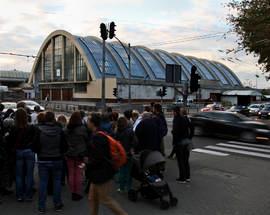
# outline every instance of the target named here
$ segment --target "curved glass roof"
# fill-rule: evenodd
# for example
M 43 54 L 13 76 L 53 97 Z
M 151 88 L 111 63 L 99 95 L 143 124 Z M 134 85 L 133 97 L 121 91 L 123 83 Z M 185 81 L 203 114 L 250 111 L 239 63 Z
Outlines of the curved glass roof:
M 215 72 L 215 73 L 218 78 L 222 83 L 222 84 L 227 85 L 229 85 L 230 84 L 223 73 L 214 66 L 211 62 L 207 60 L 203 60 L 203 62 L 205 62 L 208 67 L 214 72 Z
M 96 41 L 89 37 L 83 37 L 85 38 L 80 38 L 80 39 L 92 55 L 97 66 L 99 70 L 98 71 L 100 74 L 101 76 L 102 66 L 102 60 L 103 56 L 102 45 L 100 42 Z M 122 77 L 121 71 L 119 67 L 113 59 L 112 55 L 107 51 L 106 53 L 106 57 L 105 66 L 106 75 L 116 76 L 118 77 Z
M 160 81 L 165 80 L 165 72 L 166 64 L 178 64 L 182 66 L 182 80 L 185 81 L 189 80 L 190 76 L 191 68 L 193 65 L 197 66 L 199 75 L 201 75 L 202 79 L 219 81 L 219 84 L 225 86 L 242 86 L 241 82 L 235 74 L 226 66 L 218 62 L 195 58 L 196 57 L 190 57 L 175 53 L 170 53 L 160 50 L 153 50 L 140 46 L 131 47 L 131 75 L 133 79 Z M 99 38 L 90 36 L 86 37 L 75 36 L 63 31 L 57 31 L 52 37 L 61 34 L 61 33 L 75 43 L 77 49 L 86 62 L 86 65 L 92 67 L 87 69 L 97 78 L 101 78 L 103 52 L 102 49 L 102 42 Z M 117 42 L 106 43 L 106 75 L 119 78 L 128 78 L 128 56 L 121 44 Z M 47 48 L 45 43 L 42 48 L 43 49 Z M 50 41 L 48 37 L 45 41 Z
M 145 61 L 152 71 L 157 79 L 165 79 L 165 69 L 162 67 L 161 62 L 158 61 L 153 55 L 153 53 L 151 53 L 145 49 L 143 48 L 136 48 L 136 49 L 139 53 L 141 56 Z
M 171 57 L 171 56 L 168 55 L 161 51 L 155 51 L 157 54 L 158 52 L 158 54 L 164 62 L 166 64 L 179 64 L 179 63 L 174 61 Z M 184 71 L 185 69 L 186 68 L 182 66 L 182 72 L 181 76 L 182 80 L 186 80 L 184 81 L 188 80 L 188 77 L 186 71 Z
M 132 77 L 145 77 L 145 75 L 146 75 L 143 67 L 139 61 L 133 53 L 131 53 L 131 73 Z M 119 56 L 125 65 L 127 70 L 129 69 L 128 66 L 129 68 L 128 56 L 125 50 L 121 45 L 122 44 L 116 43 L 112 43 L 110 44 L 114 50 Z M 126 50 L 128 50 L 128 47 L 125 46 Z
M 216 79 L 211 72 L 207 69 L 209 68 L 207 68 L 198 60 L 192 57 L 189 57 L 189 59 L 191 59 L 195 66 L 196 64 L 197 68 L 199 68 L 204 75 L 205 73 L 206 78 L 209 80 L 216 80 Z

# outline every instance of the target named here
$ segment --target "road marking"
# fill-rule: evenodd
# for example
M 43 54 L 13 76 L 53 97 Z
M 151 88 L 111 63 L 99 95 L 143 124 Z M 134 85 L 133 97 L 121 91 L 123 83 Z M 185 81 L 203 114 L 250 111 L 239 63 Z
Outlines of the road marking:
M 253 151 L 268 153 L 270 153 L 270 150 L 268 149 L 257 148 L 245 146 L 238 145 L 228 144 L 222 143 L 217 144 L 215 145 L 222 146 L 232 148 L 243 149 Z
M 270 149 L 270 146 L 268 145 L 261 145 L 248 143 L 235 141 L 228 141 L 228 143 L 230 143 L 239 145 L 250 146 L 258 148 Z
M 209 154 L 219 156 L 228 156 L 230 155 L 225 153 L 213 151 L 204 149 L 196 148 L 198 149 L 193 149 L 192 152 L 195 152 Z
M 267 158 L 270 159 L 270 155 L 268 154 L 259 153 L 246 151 L 243 150 L 239 150 L 227 148 L 216 146 L 207 146 L 204 148 L 210 149 L 217 150 L 221 151 L 234 153 L 239 154 L 247 155 L 255 157 Z

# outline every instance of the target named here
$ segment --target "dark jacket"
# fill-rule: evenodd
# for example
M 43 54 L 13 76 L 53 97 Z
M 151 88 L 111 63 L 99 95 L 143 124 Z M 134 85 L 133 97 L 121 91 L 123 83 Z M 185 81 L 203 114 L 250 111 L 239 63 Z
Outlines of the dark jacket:
M 34 150 L 38 155 L 38 159 L 41 161 L 47 161 L 62 160 L 63 156 L 67 149 L 67 145 L 65 140 L 64 133 L 61 127 L 55 123 L 46 123 L 38 126 L 38 130 L 37 134 L 35 138 L 35 145 Z
M 160 132 L 161 138 L 165 137 L 167 135 L 168 131 L 167 123 L 165 117 L 163 113 L 158 114 L 154 115 L 154 117 L 156 120 L 158 124 Z
M 115 139 L 119 141 L 122 145 L 124 148 L 126 152 L 127 156 L 131 156 L 131 150 L 134 148 L 136 140 L 134 132 L 133 133 L 133 128 L 128 127 L 123 130 L 119 130 L 116 132 Z
M 87 151 L 88 133 L 86 127 L 82 125 L 72 128 L 68 128 L 64 131 L 66 140 L 68 145 L 68 150 L 66 154 L 67 157 L 71 157 L 82 158 L 87 155 Z
M 181 141 L 182 140 L 188 138 L 192 138 L 193 136 L 193 127 L 188 117 L 184 116 L 175 116 L 173 120 L 173 131 L 172 129 L 173 139 L 174 145 Z
M 89 162 L 87 168 L 87 178 L 88 176 L 90 182 L 94 184 L 101 184 L 105 183 L 110 180 L 113 179 L 115 172 L 114 167 L 113 169 L 112 161 L 108 139 L 104 136 L 100 134 L 93 134 L 88 150 L 89 156 Z
M 34 139 L 36 132 L 36 130 L 34 126 L 30 125 L 25 128 L 19 128 L 13 127 L 11 128 L 8 137 L 7 135 L 7 140 L 8 146 L 12 148 L 14 150 L 19 150 L 32 149 L 33 147 Z
M 137 127 L 135 132 L 138 140 L 138 143 L 136 147 L 136 151 L 139 152 L 144 151 L 142 150 L 161 151 L 161 140 L 160 129 L 158 124 L 155 118 L 148 118 L 142 120 Z

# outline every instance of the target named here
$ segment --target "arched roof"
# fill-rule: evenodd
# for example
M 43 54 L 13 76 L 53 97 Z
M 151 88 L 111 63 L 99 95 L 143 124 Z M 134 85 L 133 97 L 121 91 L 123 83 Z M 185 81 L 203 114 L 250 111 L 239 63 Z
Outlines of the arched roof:
M 146 47 L 140 46 L 131 47 L 131 77 L 134 79 L 147 79 L 160 81 L 165 79 L 165 70 L 166 64 L 178 64 L 182 66 L 182 80 L 187 81 L 190 77 L 190 72 L 192 65 L 196 65 L 199 73 L 201 75 L 202 79 L 219 81 L 220 86 L 242 86 L 240 81 L 233 71 L 223 64 L 219 62 L 202 59 L 190 56 L 185 56 L 178 53 L 169 53 L 163 50 L 152 50 Z M 32 69 L 30 80 L 32 80 L 34 72 L 37 68 L 42 52 L 45 49 L 51 38 L 62 35 L 71 41 L 81 55 L 88 69 L 92 80 L 101 78 L 102 60 L 102 40 L 96 37 L 91 36 L 83 37 L 73 35 L 66 31 L 62 30 L 58 30 L 51 33 L 44 41 L 38 53 L 38 55 Z M 109 76 L 119 78 L 128 78 L 128 57 L 123 47 L 117 42 L 106 43 L 106 75 Z M 127 44 L 124 44 L 124 45 L 127 50 Z

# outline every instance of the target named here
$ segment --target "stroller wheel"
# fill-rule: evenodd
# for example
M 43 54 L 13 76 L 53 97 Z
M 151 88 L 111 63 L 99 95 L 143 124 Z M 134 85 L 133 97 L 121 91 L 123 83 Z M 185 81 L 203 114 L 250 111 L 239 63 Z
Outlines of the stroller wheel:
M 128 198 L 130 201 L 135 202 L 138 200 L 138 194 L 136 190 L 132 189 L 128 191 Z
M 168 201 L 162 200 L 161 200 L 160 204 L 160 208 L 161 210 L 165 210 L 169 209 L 170 205 Z
M 174 197 L 173 196 L 170 200 L 170 205 L 173 207 L 177 206 L 178 203 L 178 199 Z

